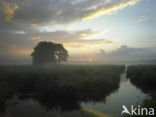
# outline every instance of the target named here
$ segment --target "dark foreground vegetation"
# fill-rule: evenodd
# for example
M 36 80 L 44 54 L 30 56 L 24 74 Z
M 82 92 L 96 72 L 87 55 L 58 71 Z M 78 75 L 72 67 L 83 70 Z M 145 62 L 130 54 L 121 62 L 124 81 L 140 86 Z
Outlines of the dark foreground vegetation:
M 146 107 L 147 108 L 154 108 L 155 111 L 156 109 L 156 65 L 135 65 L 133 66 L 129 66 L 127 70 L 127 77 L 129 78 L 131 83 L 140 89 L 145 93 L 149 95 L 149 97 L 145 98 L 147 99 L 142 100 L 141 105 L 142 108 Z M 146 117 L 147 115 L 143 114 L 145 115 L 141 115 L 138 117 Z M 154 116 L 155 117 L 156 115 Z
M 153 90 L 154 92 L 156 89 L 156 66 L 152 65 L 135 65 L 133 66 L 129 66 L 127 70 L 127 76 L 130 80 L 132 84 L 133 84 L 139 88 L 144 92 L 148 92 Z
M 92 65 L 85 66 L 85 65 L 80 66 L 76 65 L 72 66 L 68 65 L 59 65 L 57 66 L 46 67 L 26 66 L 0 66 L 0 110 L 3 111 L 6 105 L 5 102 L 12 96 L 17 95 L 18 99 L 23 100 L 28 98 L 32 98 L 32 99 L 37 101 L 48 110 L 49 109 L 58 108 L 64 111 L 66 110 L 79 109 L 80 107 L 79 101 L 96 101 L 105 100 L 105 97 L 117 89 L 118 89 L 120 80 L 120 74 L 124 72 L 125 66 L 114 66 Z

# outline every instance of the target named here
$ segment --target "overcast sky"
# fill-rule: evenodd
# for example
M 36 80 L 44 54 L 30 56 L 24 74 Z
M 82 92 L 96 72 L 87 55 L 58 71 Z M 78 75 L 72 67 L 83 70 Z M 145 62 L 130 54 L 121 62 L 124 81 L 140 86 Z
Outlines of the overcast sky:
M 30 55 L 33 50 L 33 48 L 38 42 L 43 41 L 49 41 L 59 43 L 63 43 L 64 47 L 69 51 L 69 61 L 86 61 L 90 62 L 97 61 L 104 61 L 127 60 L 145 60 L 156 59 L 156 0 L 0 0 L 0 63 L 17 63 L 21 61 L 27 63 L 25 62 L 31 61 Z

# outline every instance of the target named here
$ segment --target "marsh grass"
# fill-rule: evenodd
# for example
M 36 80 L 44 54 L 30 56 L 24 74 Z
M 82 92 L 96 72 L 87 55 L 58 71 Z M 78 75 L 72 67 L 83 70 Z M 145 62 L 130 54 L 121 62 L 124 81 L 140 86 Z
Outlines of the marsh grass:
M 144 92 L 152 91 L 153 89 L 153 91 L 156 90 L 156 66 L 154 65 L 135 65 L 133 66 L 129 66 L 127 72 L 127 76 L 130 80 L 132 84 L 133 84 L 139 88 Z
M 105 100 L 105 97 L 114 91 L 118 89 L 120 80 L 120 74 L 124 72 L 125 67 L 123 66 L 116 66 L 106 65 L 108 66 L 100 65 L 59 65 L 57 66 L 4 66 L 0 66 L 0 91 L 1 89 L 0 97 L 4 97 L 3 98 L 1 102 L 5 102 L 3 101 L 6 100 L 8 96 L 15 95 L 40 95 L 39 97 L 29 96 L 35 100 L 39 101 L 41 105 L 45 106 L 48 110 L 48 108 L 54 108 L 55 106 L 63 106 L 62 110 L 65 104 L 59 102 L 69 102 L 66 99 L 71 100 L 73 100 L 73 104 L 77 105 L 74 107 L 79 108 L 79 102 L 80 100 L 87 101 L 95 101 Z M 70 109 L 74 108 L 72 104 Z M 70 101 L 67 105 L 69 106 L 66 107 L 69 107 Z M 54 103 L 58 102 L 57 104 Z
M 154 65 L 135 65 L 133 66 L 129 66 L 127 70 L 127 76 L 130 80 L 132 84 L 133 84 L 140 89 L 145 93 L 149 95 L 150 96 L 141 101 L 141 107 L 144 108 L 154 108 L 155 111 L 156 109 L 156 66 Z M 139 117 L 145 117 L 148 115 L 140 115 Z M 134 117 L 138 117 L 139 116 L 132 116 Z M 154 117 L 156 116 L 155 114 Z

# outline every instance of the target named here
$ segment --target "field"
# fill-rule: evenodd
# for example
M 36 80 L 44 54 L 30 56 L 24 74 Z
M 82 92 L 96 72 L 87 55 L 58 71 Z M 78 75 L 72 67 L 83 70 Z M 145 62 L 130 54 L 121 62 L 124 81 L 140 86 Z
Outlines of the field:
M 19 97 L 19 99 L 32 98 L 40 102 L 45 108 L 50 109 L 57 107 L 61 108 L 63 110 L 69 110 L 76 109 L 80 108 L 79 101 L 83 100 L 87 102 L 91 100 L 94 101 L 105 100 L 106 96 L 118 89 L 120 81 L 120 74 L 124 72 L 125 66 L 94 65 L 56 65 L 58 66 L 45 67 L 47 66 L 42 67 L 36 66 L 0 66 L 0 104 L 4 106 L 1 110 L 5 109 L 5 101 L 15 95 Z

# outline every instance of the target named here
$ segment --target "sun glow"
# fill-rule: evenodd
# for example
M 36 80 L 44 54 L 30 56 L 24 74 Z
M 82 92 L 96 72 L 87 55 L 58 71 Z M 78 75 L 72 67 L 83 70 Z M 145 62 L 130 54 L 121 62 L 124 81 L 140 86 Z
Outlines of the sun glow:
M 96 60 L 94 58 L 90 58 L 89 57 L 88 62 L 94 62 Z

